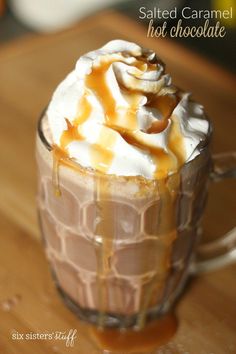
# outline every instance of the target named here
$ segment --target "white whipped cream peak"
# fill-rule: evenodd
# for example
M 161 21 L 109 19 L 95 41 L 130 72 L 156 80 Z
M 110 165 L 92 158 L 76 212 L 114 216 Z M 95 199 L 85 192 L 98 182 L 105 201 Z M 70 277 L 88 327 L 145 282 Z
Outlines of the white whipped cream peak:
M 164 64 L 158 59 L 153 51 L 145 49 L 136 44 L 122 40 L 113 40 L 97 50 L 85 54 L 77 61 L 75 69 L 59 84 L 54 93 L 47 111 L 49 126 L 54 144 L 66 150 L 68 157 L 72 158 L 85 167 L 93 168 L 108 174 L 131 176 L 141 175 L 147 178 L 154 178 L 165 173 L 173 173 L 184 163 L 191 160 L 200 153 L 199 144 L 206 139 L 209 131 L 209 123 L 206 117 L 202 106 L 190 100 L 190 95 L 175 89 L 172 85 L 170 75 L 165 73 Z M 168 156 L 168 163 L 162 163 Z

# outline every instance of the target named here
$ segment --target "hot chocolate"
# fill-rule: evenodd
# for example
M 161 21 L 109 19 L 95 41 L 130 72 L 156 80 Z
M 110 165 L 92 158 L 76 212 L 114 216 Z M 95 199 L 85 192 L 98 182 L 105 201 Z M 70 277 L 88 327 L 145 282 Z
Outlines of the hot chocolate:
M 47 110 L 40 121 L 37 142 L 37 158 L 39 170 L 39 192 L 38 197 L 39 213 L 48 257 L 58 286 L 66 301 L 81 318 L 101 326 L 143 327 L 147 319 L 156 317 L 168 311 L 183 286 L 195 245 L 199 237 L 199 225 L 207 193 L 207 183 L 210 160 L 208 145 L 210 125 L 201 106 L 191 100 L 189 94 L 184 93 L 172 85 L 170 76 L 164 72 L 164 65 L 152 51 L 146 50 L 133 43 L 122 41 L 112 41 L 100 49 L 85 55 L 78 60 L 76 68 L 58 87 Z

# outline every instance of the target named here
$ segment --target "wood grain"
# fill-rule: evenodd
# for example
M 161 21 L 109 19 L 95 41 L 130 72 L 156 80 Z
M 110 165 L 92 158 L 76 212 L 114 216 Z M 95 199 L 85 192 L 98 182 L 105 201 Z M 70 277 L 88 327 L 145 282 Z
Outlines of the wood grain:
M 84 21 L 72 29 L 53 35 L 32 35 L 0 47 L 0 103 L 1 107 L 0 124 L 0 188 L 1 192 L 0 205 L 0 225 L 1 229 L 0 252 L 0 354 L 22 354 L 77 353 L 81 354 L 98 353 L 91 343 L 85 327 L 64 307 L 55 290 L 39 238 L 36 211 L 36 168 L 34 158 L 34 145 L 36 124 L 40 113 L 47 104 L 55 87 L 73 67 L 77 58 L 83 53 L 101 46 L 107 41 L 116 38 L 122 38 L 135 41 L 147 47 L 153 48 L 167 64 L 167 69 L 172 75 L 176 84 L 192 92 L 195 98 L 204 105 L 214 125 L 213 151 L 217 152 L 236 149 L 235 136 L 236 127 L 235 112 L 236 105 L 235 88 L 235 78 L 229 73 L 173 42 L 166 40 L 146 38 L 146 29 L 123 16 L 107 11 Z M 233 265 L 219 271 L 202 276 L 192 281 L 177 307 L 177 312 L 180 322 L 178 332 L 171 342 L 162 349 L 162 353 L 217 354 L 236 353 L 236 295 L 235 274 L 236 266 Z M 208 208 L 204 222 L 207 238 L 212 239 L 224 232 L 235 224 L 236 199 L 235 194 L 236 186 L 235 181 L 229 181 L 212 187 Z M 25 333 L 30 331 L 45 332 L 68 330 L 72 328 L 78 329 L 78 337 L 74 347 L 65 349 L 65 342 L 37 341 L 13 341 L 10 334 L 14 330 Z

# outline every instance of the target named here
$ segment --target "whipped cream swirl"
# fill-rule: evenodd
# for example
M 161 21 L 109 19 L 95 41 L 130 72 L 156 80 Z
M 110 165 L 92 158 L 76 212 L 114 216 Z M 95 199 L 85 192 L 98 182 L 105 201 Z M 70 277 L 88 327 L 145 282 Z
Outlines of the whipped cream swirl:
M 68 157 L 73 159 L 83 166 L 95 169 L 104 173 L 127 176 L 135 176 L 140 175 L 147 178 L 159 178 L 175 172 L 185 163 L 191 160 L 200 153 L 200 143 L 205 140 L 209 132 L 209 123 L 206 117 L 202 106 L 190 100 L 190 94 L 181 92 L 172 85 L 170 75 L 165 73 L 165 66 L 153 51 L 141 48 L 137 44 L 121 40 L 113 40 L 101 48 L 86 54 L 77 61 L 75 69 L 67 76 L 55 90 L 47 111 L 48 121 L 53 143 L 67 153 Z

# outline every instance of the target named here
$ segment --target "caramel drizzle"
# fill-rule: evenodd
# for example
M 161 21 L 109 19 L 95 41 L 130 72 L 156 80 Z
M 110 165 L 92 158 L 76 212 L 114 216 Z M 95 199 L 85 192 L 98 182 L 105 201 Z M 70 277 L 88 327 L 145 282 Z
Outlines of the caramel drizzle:
M 183 142 L 183 138 L 181 133 L 179 124 L 178 119 L 176 116 L 172 115 L 172 125 L 169 137 L 169 148 L 176 158 L 178 163 L 178 167 L 183 165 L 185 162 L 185 150 Z
M 177 99 L 175 95 L 156 96 L 150 95 L 148 105 L 153 108 L 157 108 L 161 113 L 164 119 L 155 121 L 147 131 L 148 134 L 154 134 L 162 132 L 167 127 L 169 118 L 171 117 L 172 123 L 169 136 L 168 147 L 172 154 L 166 152 L 161 148 L 152 147 L 136 136 L 137 127 L 137 112 L 140 100 L 142 96 L 140 92 L 130 91 L 126 89 L 122 89 L 123 93 L 130 102 L 129 108 L 124 110 L 122 107 L 118 107 L 106 80 L 106 73 L 110 66 L 116 59 L 111 57 L 109 60 L 104 60 L 101 66 L 91 68 L 92 72 L 87 76 L 85 82 L 87 90 L 82 97 L 79 103 L 78 115 L 71 124 L 66 117 L 67 128 L 63 133 L 60 140 L 60 146 L 65 152 L 69 144 L 73 141 L 85 139 L 79 131 L 80 125 L 84 123 L 90 116 L 92 109 L 87 97 L 88 90 L 90 90 L 97 96 L 103 107 L 105 115 L 105 125 L 117 132 L 130 144 L 150 153 L 156 166 L 155 178 L 161 178 L 167 176 L 169 171 L 176 172 L 178 168 L 185 160 L 185 156 L 181 133 L 178 126 L 178 122 L 171 115 L 173 110 L 177 103 Z M 91 146 L 91 157 L 92 167 L 96 170 L 106 173 L 109 169 L 114 157 L 114 148 L 117 136 L 107 129 L 102 129 L 97 142 Z M 141 70 L 151 70 L 157 65 L 150 63 L 146 63 L 143 57 L 131 64 Z
M 176 221 L 176 217 L 175 213 L 176 207 L 177 195 L 179 190 L 180 182 L 180 178 L 179 173 L 166 178 L 158 180 L 158 191 L 160 198 L 160 202 L 161 208 L 159 216 L 159 223 L 157 233 L 157 235 L 162 235 L 165 239 L 165 245 L 169 248 L 165 250 L 166 256 L 163 262 L 162 266 L 164 270 L 165 274 L 165 278 L 168 277 L 168 273 L 169 269 L 173 242 L 177 236 Z M 158 280 L 159 268 L 154 269 L 154 273 L 147 287 L 144 292 L 143 296 L 143 300 L 137 320 L 137 324 L 136 325 L 138 329 L 143 329 L 146 323 L 147 312 L 153 295 L 155 296 L 155 287 Z M 157 248 L 159 247 L 157 243 Z M 158 254 L 158 248 L 157 251 Z
M 86 77 L 86 86 L 96 94 L 104 109 L 106 121 L 106 125 L 121 135 L 124 140 L 130 144 L 150 153 L 156 166 L 155 178 L 162 178 L 167 176 L 169 171 L 176 172 L 185 160 L 185 152 L 182 141 L 182 136 L 178 127 L 178 123 L 173 120 L 170 130 L 168 149 L 173 153 L 171 154 L 160 148 L 152 147 L 136 136 L 137 124 L 137 119 L 136 115 L 139 105 L 141 94 L 137 92 L 132 92 L 123 89 L 123 93 L 127 94 L 127 97 L 131 97 L 131 101 L 130 108 L 124 113 L 125 123 L 125 128 L 121 121 L 116 102 L 107 84 L 105 75 L 110 66 L 113 61 L 109 60 L 98 67 L 93 68 L 92 73 Z M 177 103 L 177 96 L 169 95 L 163 96 L 155 96 L 150 98 L 149 106 L 158 109 L 161 113 L 164 119 L 154 122 L 152 126 L 146 132 L 150 134 L 162 132 L 168 125 L 168 120 L 171 115 L 173 110 Z M 115 144 L 111 139 L 106 137 L 106 134 L 102 134 L 99 138 L 99 142 L 95 146 L 95 153 L 91 152 L 97 158 L 93 158 L 94 163 L 93 166 L 99 169 L 103 172 L 107 172 L 112 161 L 112 149 Z M 136 60 L 134 65 L 140 70 L 146 68 L 147 64 L 142 60 Z M 154 67 L 154 64 L 149 64 L 149 69 Z M 106 168 L 102 167 L 105 163 Z
M 54 189 L 54 194 L 59 197 L 61 194 L 59 180 L 59 168 L 61 164 L 62 164 L 74 169 L 77 167 L 69 157 L 67 149 L 68 146 L 71 142 L 85 139 L 79 131 L 79 125 L 86 121 L 90 115 L 92 108 L 91 104 L 88 101 L 86 93 L 82 97 L 80 101 L 80 109 L 76 118 L 74 120 L 72 125 L 68 118 L 65 118 L 67 129 L 64 130 L 60 139 L 60 147 L 55 144 L 52 146 L 53 166 L 52 180 Z
M 95 235 L 102 238 L 100 242 L 95 240 L 96 251 L 98 272 L 97 273 L 98 299 L 99 309 L 98 326 L 103 329 L 104 325 L 106 308 L 108 302 L 107 295 L 107 283 L 106 281 L 110 271 L 110 260 L 113 254 L 113 242 L 115 234 L 113 210 L 104 201 L 106 195 L 111 195 L 109 181 L 97 176 L 96 181 L 95 198 L 95 202 L 99 211 L 99 218 L 100 220 L 96 226 Z
M 116 119 L 116 103 L 114 98 L 106 82 L 106 78 L 105 75 L 110 66 L 113 61 L 107 61 L 109 62 L 104 62 L 102 66 L 97 67 L 93 67 L 91 74 L 87 75 L 85 82 L 87 88 L 88 88 L 94 92 L 98 98 L 102 105 L 104 109 L 106 120 L 108 123 L 111 122 Z
M 77 117 L 73 120 L 72 124 L 67 117 L 65 120 L 67 125 L 67 129 L 63 132 L 61 137 L 60 140 L 60 146 L 62 150 L 66 151 L 69 144 L 74 141 L 84 140 L 84 139 L 83 135 L 79 132 L 79 126 L 85 122 L 89 117 L 91 113 L 92 109 L 92 107 L 88 100 L 87 96 L 86 92 L 82 97 L 79 104 L 80 106 Z
M 115 132 L 112 130 L 102 126 L 101 129 L 97 143 L 93 144 L 91 147 L 91 158 L 92 166 L 97 170 L 101 171 L 102 173 L 106 173 L 108 170 L 112 162 L 113 158 L 113 148 L 115 144 L 117 138 Z
M 150 100 L 149 105 L 150 108 L 156 108 L 162 114 L 163 118 L 162 120 L 156 120 L 152 125 L 147 131 L 147 133 L 151 134 L 155 133 L 159 133 L 166 129 L 166 128 L 168 124 L 168 120 L 172 113 L 178 101 L 175 95 L 166 95 L 164 96 L 155 96 Z
M 82 135 L 79 132 L 77 125 L 72 124 L 67 118 L 65 118 L 67 126 L 67 128 L 63 133 L 60 140 L 60 146 L 63 151 L 67 150 L 67 146 L 73 141 L 77 141 L 82 140 L 84 139 Z
M 69 159 L 68 158 L 67 152 L 66 152 L 62 149 L 56 145 L 53 145 L 52 148 L 53 167 L 52 176 L 52 182 L 54 190 L 54 194 L 58 197 L 62 195 L 61 194 L 59 179 L 59 170 L 60 164 Z

